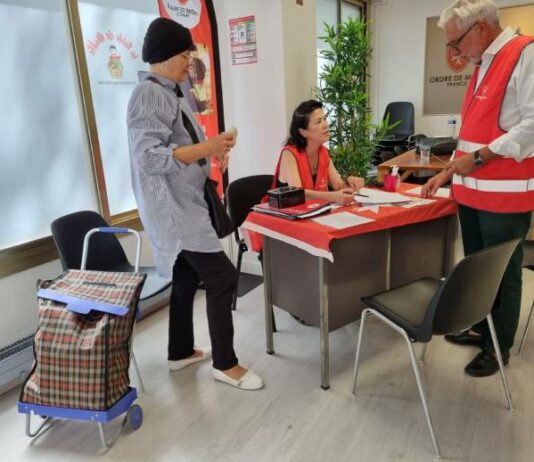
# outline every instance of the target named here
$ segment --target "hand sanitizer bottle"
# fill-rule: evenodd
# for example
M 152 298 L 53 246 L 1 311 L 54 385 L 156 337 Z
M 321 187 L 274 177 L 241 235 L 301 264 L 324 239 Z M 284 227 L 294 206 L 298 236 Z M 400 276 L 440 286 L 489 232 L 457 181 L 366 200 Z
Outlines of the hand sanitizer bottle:
M 393 192 L 397 190 L 399 181 L 399 177 L 398 172 L 399 168 L 397 165 L 393 165 L 395 166 L 392 166 L 391 173 L 386 175 L 384 178 L 384 190 L 386 191 Z
M 456 136 L 456 125 L 457 121 L 455 116 L 454 115 L 450 115 L 448 119 L 447 126 L 447 136 L 450 137 L 455 138 Z

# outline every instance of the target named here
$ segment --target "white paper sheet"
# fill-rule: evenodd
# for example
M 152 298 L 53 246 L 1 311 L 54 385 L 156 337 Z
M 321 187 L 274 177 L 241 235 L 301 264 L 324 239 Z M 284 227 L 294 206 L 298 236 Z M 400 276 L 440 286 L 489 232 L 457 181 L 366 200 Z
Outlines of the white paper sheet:
M 413 198 L 411 198 L 410 202 L 405 204 L 403 204 L 399 205 L 403 208 L 412 208 L 414 207 L 427 205 L 436 201 L 433 199 Z
M 383 191 L 374 189 L 366 188 L 361 188 L 358 192 L 354 197 L 356 201 L 363 205 L 391 204 L 395 204 L 409 201 L 409 198 L 398 193 L 388 192 Z
M 363 224 L 368 223 L 375 220 L 368 218 L 359 216 L 354 214 L 350 212 L 340 212 L 315 218 L 312 220 L 323 225 L 338 229 L 342 229 Z
M 450 189 L 446 188 L 438 188 L 437 193 L 436 191 L 435 197 L 449 198 L 450 193 Z M 420 195 L 421 193 L 421 187 L 418 187 L 407 191 L 405 191 L 411 194 L 416 194 Z

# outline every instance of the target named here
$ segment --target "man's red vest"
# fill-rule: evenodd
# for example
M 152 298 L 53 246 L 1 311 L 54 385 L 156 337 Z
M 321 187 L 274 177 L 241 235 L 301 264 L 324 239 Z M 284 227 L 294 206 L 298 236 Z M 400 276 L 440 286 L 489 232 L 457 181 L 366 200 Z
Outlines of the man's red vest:
M 534 41 L 533 37 L 517 36 L 508 42 L 496 55 L 475 92 L 478 70 L 473 73 L 462 107 L 462 124 L 455 156 L 457 158 L 486 146 L 506 132 L 499 126 L 499 117 L 507 86 L 513 71 L 525 46 Z M 499 157 L 490 161 L 485 165 L 464 176 L 454 175 L 452 189 L 453 196 L 458 203 L 480 210 L 501 213 L 527 212 L 534 209 L 534 156 L 519 162 L 511 158 Z
M 291 152 L 296 159 L 301 182 L 303 188 L 308 190 L 323 191 L 328 191 L 328 168 L 330 160 L 328 150 L 323 145 L 319 148 L 317 174 L 316 179 L 314 184 L 311 169 L 308 157 L 305 150 L 299 150 L 296 146 L 290 145 L 286 145 L 282 150 L 282 152 L 286 150 Z M 281 154 L 276 168 L 272 188 L 276 188 L 279 178 L 282 155 Z

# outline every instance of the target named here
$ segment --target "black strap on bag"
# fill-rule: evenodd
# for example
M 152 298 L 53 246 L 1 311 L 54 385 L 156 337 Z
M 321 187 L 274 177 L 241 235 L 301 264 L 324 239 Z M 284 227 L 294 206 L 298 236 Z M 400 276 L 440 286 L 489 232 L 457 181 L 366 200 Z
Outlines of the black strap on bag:
M 204 187 L 204 196 L 209 210 L 209 214 L 214 230 L 219 238 L 223 238 L 233 233 L 235 228 L 230 219 L 223 203 L 217 191 L 218 182 L 207 176 Z M 192 139 L 193 144 L 198 144 L 199 140 L 198 136 L 189 118 L 182 109 L 181 113 L 183 125 Z M 197 161 L 200 166 L 206 165 L 207 161 L 204 157 Z M 183 96 L 178 84 L 175 91 L 178 97 Z M 162 85 L 156 78 L 148 77 L 153 82 Z

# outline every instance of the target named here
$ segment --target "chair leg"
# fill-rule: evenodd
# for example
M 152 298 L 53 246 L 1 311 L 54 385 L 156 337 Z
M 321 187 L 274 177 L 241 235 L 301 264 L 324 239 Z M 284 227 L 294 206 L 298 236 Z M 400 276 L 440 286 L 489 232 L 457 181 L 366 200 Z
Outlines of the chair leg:
M 380 313 L 370 308 L 367 308 L 362 312 L 360 328 L 357 344 L 353 380 L 353 394 L 355 394 L 360 352 L 364 326 L 366 317 L 369 314 L 373 314 L 385 323 L 403 335 L 407 343 L 413 368 L 415 375 L 425 415 L 431 436 L 435 452 L 437 458 L 441 458 L 441 454 L 428 409 L 426 398 L 422 384 L 412 343 L 405 331 Z
M 244 251 L 242 248 L 242 244 L 240 243 L 239 245 L 237 261 L 236 269 L 237 271 L 238 277 L 232 303 L 232 310 L 236 310 L 236 306 L 238 293 L 239 282 L 241 270 L 242 256 L 242 255 Z
M 352 393 L 354 394 L 356 393 L 357 377 L 358 371 L 361 346 L 363 336 L 363 332 L 366 318 L 370 311 L 368 308 L 363 310 L 361 317 L 359 332 L 356 351 L 354 367 L 352 386 Z
M 140 370 L 137 363 L 133 350 L 131 352 L 131 358 L 132 362 L 137 378 L 139 386 L 140 391 L 144 394 L 145 392 L 145 388 L 140 371 Z
M 525 329 L 522 338 L 520 345 L 518 354 L 521 355 L 523 351 L 527 336 L 532 320 L 534 308 L 534 299 L 530 310 L 530 311 Z
M 420 376 L 419 370 L 412 343 L 407 334 L 403 331 L 401 332 L 405 339 L 407 343 L 413 368 L 417 383 L 425 415 L 436 455 L 437 459 L 441 457 L 441 455 L 439 447 L 431 419 L 428 409 L 426 398 L 422 383 Z
M 426 354 L 427 350 L 428 342 L 427 343 L 423 343 L 421 354 L 419 361 L 422 363 L 426 362 L 425 361 Z
M 501 377 L 505 392 L 506 397 L 508 404 L 509 409 L 512 413 L 514 410 L 511 395 L 509 387 L 504 370 L 501 353 L 494 325 L 491 314 L 488 314 L 487 319 L 488 324 L 499 367 Z

